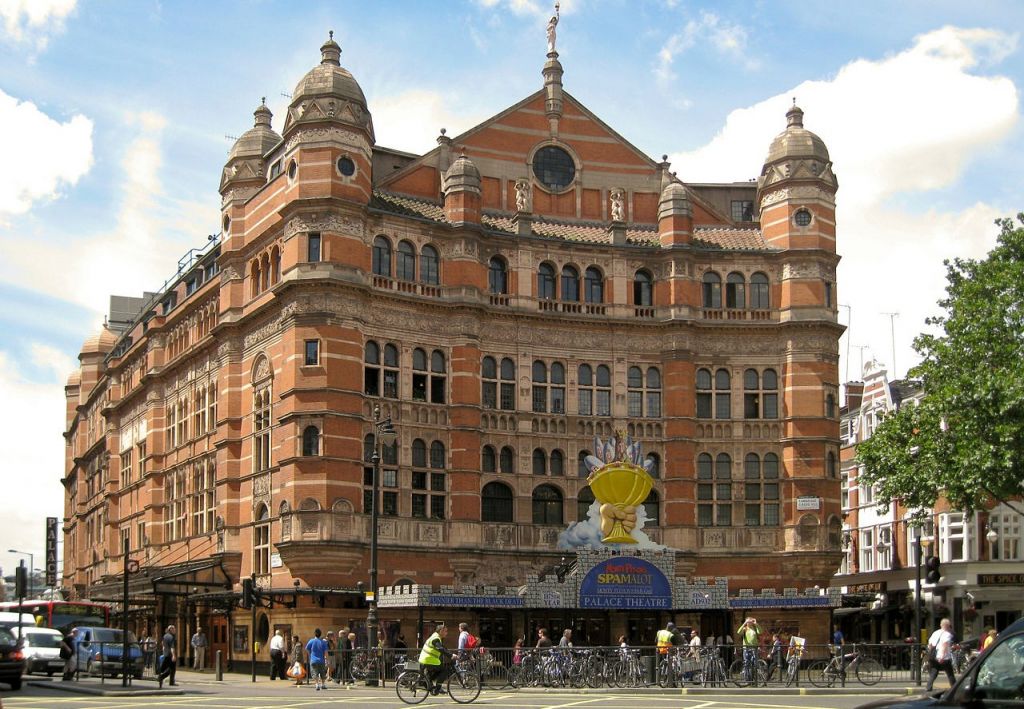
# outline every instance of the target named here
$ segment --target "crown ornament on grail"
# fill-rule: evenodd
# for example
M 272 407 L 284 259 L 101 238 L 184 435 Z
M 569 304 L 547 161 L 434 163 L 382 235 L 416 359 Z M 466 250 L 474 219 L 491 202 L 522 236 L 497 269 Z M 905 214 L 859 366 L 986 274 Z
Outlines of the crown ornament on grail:
M 643 503 L 649 494 L 653 485 L 653 479 L 650 473 L 654 465 L 654 459 L 643 459 L 641 445 L 620 431 L 606 442 L 602 442 L 599 437 L 594 437 L 595 455 L 586 456 L 585 463 L 590 473 L 588 481 L 596 499 L 600 504 L 600 515 L 602 542 L 609 544 L 636 544 L 637 540 L 631 534 L 637 523 L 637 506 Z

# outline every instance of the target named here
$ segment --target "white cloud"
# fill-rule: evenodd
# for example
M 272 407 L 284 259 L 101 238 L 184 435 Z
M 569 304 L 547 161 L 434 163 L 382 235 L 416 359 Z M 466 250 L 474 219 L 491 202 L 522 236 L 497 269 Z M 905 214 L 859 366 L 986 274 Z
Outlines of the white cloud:
M 44 48 L 50 35 L 58 34 L 63 31 L 65 20 L 75 8 L 77 0 L 0 0 L 0 19 L 5 36 L 17 43 L 34 43 L 38 49 Z
M 434 148 L 441 128 L 446 128 L 448 137 L 453 137 L 479 123 L 485 116 L 471 109 L 466 110 L 457 97 L 449 93 L 443 94 L 434 91 L 415 89 L 398 94 L 376 98 L 373 102 L 373 120 L 378 143 L 391 148 L 422 154 Z
M 712 12 L 702 11 L 699 18 L 689 20 L 680 32 L 671 35 L 658 52 L 655 68 L 655 75 L 660 82 L 667 83 L 676 78 L 674 67 L 676 58 L 700 42 L 702 48 L 710 47 L 721 55 L 737 61 L 747 68 L 752 69 L 758 66 L 756 61 L 747 55 L 747 30 L 740 25 L 727 22 Z
M 47 346 L 35 344 L 30 348 L 34 356 L 42 357 L 51 375 L 41 382 L 27 380 L 16 358 L 8 352 L 0 350 L 0 401 L 17 403 L 0 407 L 0 426 L 8 434 L 0 437 L 0 460 L 4 460 L 4 479 L 9 501 L 0 520 L 0 535 L 4 540 L 0 558 L 5 573 L 9 573 L 21 557 L 5 553 L 9 547 L 35 553 L 36 566 L 43 564 L 44 517 L 49 516 L 63 517 L 63 498 L 60 480 L 63 476 L 64 450 L 61 437 L 65 422 L 65 402 L 62 385 L 75 364 L 71 359 Z
M 92 121 L 81 115 L 76 115 L 63 124 L 42 112 L 32 103 L 19 101 L 0 90 L 0 125 L 5 127 L 0 133 L 0 151 L 8 167 L 0 172 L 0 221 L 6 216 L 27 212 L 35 201 L 57 198 L 63 186 L 74 186 L 93 164 Z
M 1010 78 L 973 74 L 968 70 L 1006 56 L 1016 48 L 1017 37 L 996 31 L 946 27 L 918 37 L 909 49 L 880 60 L 856 60 L 846 65 L 830 80 L 808 81 L 787 92 L 729 114 L 721 131 L 705 147 L 672 156 L 682 179 L 693 181 L 726 181 L 758 175 L 771 140 L 784 128 L 784 115 L 794 96 L 806 113 L 803 123 L 826 142 L 841 186 L 837 196 L 839 253 L 844 257 L 839 271 L 839 300 L 853 308 L 852 345 L 866 345 L 879 360 L 891 362 L 889 322 L 878 313 L 896 310 L 896 373 L 901 376 L 916 359 L 909 342 L 923 329 L 925 316 L 935 314 L 944 286 L 943 257 L 982 255 L 994 242 L 993 219 L 1019 206 L 973 203 L 949 209 L 918 212 L 896 205 L 901 199 L 956 185 L 971 161 L 1006 137 L 1018 121 L 1019 93 Z M 857 364 L 849 367 L 851 377 L 856 376 L 860 360 L 856 350 L 850 351 Z

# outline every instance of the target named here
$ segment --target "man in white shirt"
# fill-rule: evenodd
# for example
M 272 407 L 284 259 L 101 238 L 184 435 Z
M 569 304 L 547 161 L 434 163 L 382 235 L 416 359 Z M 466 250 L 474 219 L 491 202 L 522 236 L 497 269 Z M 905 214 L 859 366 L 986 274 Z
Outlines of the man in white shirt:
M 690 654 L 694 659 L 700 658 L 701 638 L 698 631 L 696 630 L 692 632 L 692 636 L 689 642 Z
M 270 680 L 281 679 L 285 679 L 286 664 L 285 659 L 285 642 L 280 630 L 275 630 L 275 634 L 271 639 L 269 645 L 269 652 L 271 660 L 271 665 Z
M 930 693 L 940 670 L 944 670 L 951 686 L 955 682 L 955 678 L 952 665 L 952 646 L 954 639 L 951 630 L 951 621 L 947 618 L 941 621 L 939 629 L 932 633 L 928 641 L 929 657 L 934 649 L 934 657 L 931 662 L 931 666 L 926 690 Z

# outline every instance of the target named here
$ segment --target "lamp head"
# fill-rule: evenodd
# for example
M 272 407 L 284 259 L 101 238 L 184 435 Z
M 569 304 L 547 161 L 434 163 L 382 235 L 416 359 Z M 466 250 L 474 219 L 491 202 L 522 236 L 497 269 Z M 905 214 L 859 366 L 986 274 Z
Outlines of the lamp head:
M 389 418 L 381 422 L 378 429 L 381 443 L 389 446 L 394 443 L 397 438 L 397 433 L 393 427 L 391 419 Z
M 994 544 L 998 539 L 998 533 L 993 527 L 989 526 L 988 530 L 985 536 L 987 541 L 991 544 Z

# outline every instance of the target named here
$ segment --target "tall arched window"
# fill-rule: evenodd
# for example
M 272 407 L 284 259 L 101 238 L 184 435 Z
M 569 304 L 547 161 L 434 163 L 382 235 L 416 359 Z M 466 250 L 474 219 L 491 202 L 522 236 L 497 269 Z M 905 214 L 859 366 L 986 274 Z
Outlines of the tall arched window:
M 828 451 L 826 458 L 826 469 L 827 477 L 831 479 L 837 478 L 837 459 L 835 453 L 832 451 Z
M 736 272 L 728 273 L 726 287 L 726 307 L 732 309 L 741 309 L 746 308 L 745 280 L 742 274 Z
M 695 377 L 696 399 L 696 414 L 698 418 L 709 419 L 713 417 L 713 405 L 712 376 L 710 370 L 706 369 L 698 369 Z
M 555 271 L 553 265 L 546 263 L 542 263 L 538 269 L 538 299 L 544 299 L 551 300 L 556 298 L 555 279 Z
M 421 251 L 420 260 L 420 281 L 429 285 L 439 285 L 439 256 L 437 251 L 432 245 L 424 245 Z
M 660 512 L 659 497 L 658 492 L 652 489 L 643 503 L 644 510 L 648 521 L 644 528 L 660 526 Z
M 585 301 L 589 303 L 604 303 L 603 276 L 598 268 L 594 267 L 588 267 L 585 272 Z
M 591 454 L 586 450 L 580 450 L 577 457 L 577 475 L 584 478 L 589 476 L 589 470 L 586 464 L 586 458 Z
M 576 268 L 570 265 L 567 265 L 562 268 L 561 279 L 561 300 L 568 302 L 577 302 L 580 300 L 579 287 L 579 274 Z
M 709 453 L 700 453 L 697 460 L 697 498 L 698 526 L 730 526 L 732 512 L 731 457 L 724 453 L 718 454 L 714 460 Z
M 513 519 L 513 494 L 511 489 L 506 485 L 496 482 L 490 482 L 483 487 L 481 494 L 481 519 L 485 522 L 512 523 Z
M 710 271 L 704 273 L 702 278 L 703 302 L 703 307 L 709 309 L 718 309 L 722 307 L 721 294 L 721 278 L 717 273 Z
M 501 449 L 499 459 L 499 469 L 501 473 L 508 474 L 514 473 L 514 454 L 512 448 L 506 446 Z
M 715 396 L 715 419 L 727 419 L 731 418 L 731 379 L 728 370 L 721 368 L 716 371 L 714 380 Z
M 377 236 L 374 240 L 372 254 L 372 270 L 375 275 L 389 277 L 391 276 L 391 246 L 389 241 L 383 236 Z
M 253 571 L 258 575 L 266 575 L 270 573 L 270 531 L 269 510 L 265 504 L 259 504 L 255 514 L 255 524 L 253 530 Z
M 486 408 L 497 408 L 497 363 L 493 357 L 485 356 L 481 363 L 482 393 L 482 406 Z
M 751 275 L 750 284 L 750 309 L 770 309 L 769 286 L 768 277 L 763 273 L 758 272 Z
M 389 398 L 397 399 L 399 395 L 398 393 L 399 371 L 399 357 L 398 350 L 395 345 L 389 343 L 384 346 L 383 369 L 383 396 Z
M 500 364 L 500 374 L 499 405 L 502 410 L 515 410 L 516 406 L 515 395 L 515 364 L 513 360 L 509 358 L 503 358 Z
M 564 455 L 561 450 L 556 449 L 551 452 L 550 469 L 551 476 L 564 476 Z
M 647 459 L 653 462 L 650 471 L 650 476 L 656 479 L 660 478 L 661 466 L 660 456 L 656 453 L 651 453 L 647 454 Z
M 532 472 L 536 475 L 546 475 L 547 471 L 547 457 L 545 451 L 542 449 L 538 448 L 533 451 L 532 458 Z
M 532 408 L 533 412 L 542 413 L 547 413 L 547 394 L 548 390 L 547 383 L 548 379 L 547 374 L 547 366 L 543 361 L 537 360 L 532 364 Z
M 508 294 L 508 289 L 507 265 L 504 259 L 498 256 L 493 256 L 489 261 L 488 280 L 489 292 L 492 294 Z
M 368 341 L 364 347 L 364 393 L 369 396 L 380 396 L 380 349 L 377 343 L 373 341 Z
M 495 449 L 489 445 L 485 445 L 482 449 L 482 456 L 481 471 L 487 473 L 492 473 L 496 472 L 496 456 Z
M 836 414 L 836 401 L 835 397 L 832 393 L 828 393 L 825 398 L 825 416 L 828 418 L 835 418 Z
M 551 413 L 556 414 L 565 414 L 565 368 L 563 364 L 559 362 L 553 362 L 550 369 L 551 379 L 550 395 Z
M 595 499 L 593 492 L 589 486 L 585 486 L 578 491 L 577 498 L 577 521 L 583 522 L 587 520 L 589 515 L 589 510 Z
M 412 466 L 423 468 L 427 467 L 427 450 L 426 443 L 421 439 L 417 438 L 412 443 L 411 449 L 412 461 Z
M 563 525 L 563 497 L 561 492 L 556 488 L 550 485 L 540 485 L 533 491 L 532 500 L 532 515 L 534 524 L 553 525 Z
M 765 454 L 763 462 L 756 453 L 747 453 L 744 463 L 744 472 L 745 526 L 777 526 L 779 522 L 779 509 L 778 458 L 772 453 Z
M 430 467 L 436 469 L 444 469 L 446 466 L 446 462 L 445 445 L 440 441 L 436 440 L 431 443 L 430 450 Z
M 316 456 L 320 455 L 320 432 L 317 426 L 312 425 L 304 427 L 302 435 L 302 456 Z
M 414 246 L 408 241 L 404 240 L 399 242 L 396 254 L 396 279 L 407 281 L 415 281 L 415 266 L 416 258 Z
M 649 272 L 645 270 L 639 270 L 634 274 L 633 289 L 633 304 L 636 306 L 651 306 L 653 301 L 653 280 Z

